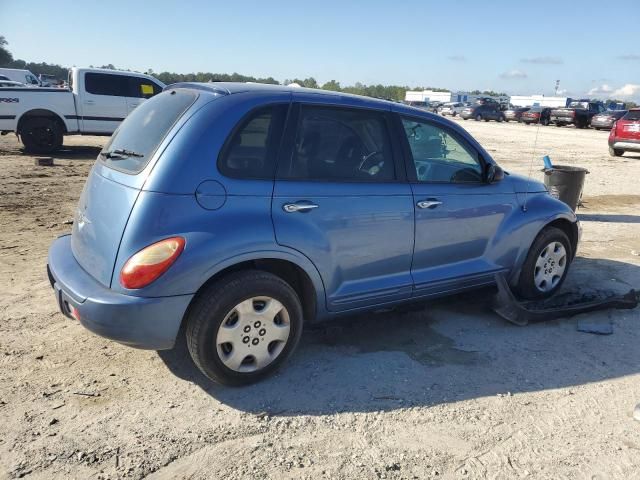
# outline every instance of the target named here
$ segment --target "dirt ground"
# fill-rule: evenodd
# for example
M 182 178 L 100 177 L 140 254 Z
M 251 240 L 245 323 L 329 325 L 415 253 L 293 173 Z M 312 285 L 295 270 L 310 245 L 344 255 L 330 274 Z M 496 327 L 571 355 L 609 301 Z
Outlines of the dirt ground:
M 640 422 L 633 419 L 633 409 L 640 401 L 640 309 L 588 314 L 595 321 L 613 321 L 614 333 L 608 337 L 578 332 L 576 326 L 583 316 L 520 327 L 506 323 L 488 310 L 486 291 L 428 304 L 420 311 L 359 316 L 306 330 L 297 353 L 275 377 L 249 388 L 229 389 L 210 384 L 193 366 L 182 344 L 171 352 L 138 351 L 95 336 L 59 313 L 45 274 L 47 248 L 55 236 L 69 231 L 73 212 L 87 174 L 105 138 L 70 137 L 52 167 L 36 167 L 12 134 L 0 139 L 0 478 L 195 478 L 344 479 L 367 478 L 623 479 L 640 478 Z M 625 291 L 640 284 L 640 156 L 608 157 L 606 132 L 570 128 L 540 127 L 532 176 L 541 178 L 541 156 L 548 153 L 556 164 L 580 165 L 589 168 L 580 216 L 584 229 L 583 240 L 565 289 L 584 287 Z M 531 126 L 456 120 L 471 132 L 507 170 L 528 174 L 537 130 Z

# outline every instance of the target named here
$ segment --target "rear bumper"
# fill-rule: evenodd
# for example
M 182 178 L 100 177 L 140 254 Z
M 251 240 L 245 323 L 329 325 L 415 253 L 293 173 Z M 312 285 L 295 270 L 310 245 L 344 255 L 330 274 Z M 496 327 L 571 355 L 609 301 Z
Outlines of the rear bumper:
M 158 350 L 173 348 L 184 315 L 193 295 L 148 298 L 131 296 L 117 293 L 99 283 L 81 268 L 73 256 L 70 243 L 71 236 L 67 235 L 56 239 L 50 247 L 47 268 L 48 275 L 62 313 L 73 319 L 73 311 L 83 326 L 94 333 L 132 347 Z
M 617 149 L 628 151 L 636 151 L 636 152 L 640 151 L 640 141 L 626 140 L 621 140 L 617 139 L 609 144 L 612 148 Z
M 557 117 L 551 116 L 549 120 L 553 123 L 565 125 L 573 124 L 575 123 L 575 119 L 574 118 L 564 117 Z

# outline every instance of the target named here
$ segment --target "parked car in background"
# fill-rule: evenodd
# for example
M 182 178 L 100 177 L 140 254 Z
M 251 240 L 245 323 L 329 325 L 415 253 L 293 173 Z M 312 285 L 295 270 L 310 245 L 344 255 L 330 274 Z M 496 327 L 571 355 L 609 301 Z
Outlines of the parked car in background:
M 640 152 L 640 108 L 635 108 L 629 110 L 623 117 L 614 123 L 611 129 L 608 140 L 609 148 L 609 152 L 611 156 L 622 156 L 626 151 L 636 152 Z
M 4 75 L 0 75 L 0 80 L 3 81 L 11 81 L 10 78 Z
M 224 384 L 240 385 L 258 381 L 282 365 L 298 344 L 304 325 L 350 313 L 385 308 L 494 284 L 496 274 L 502 274 L 522 298 L 546 298 L 560 289 L 576 251 L 580 231 L 575 213 L 536 180 L 504 172 L 469 133 L 448 119 L 396 103 L 318 90 L 248 83 L 172 84 L 170 88 L 134 109 L 100 153 L 81 195 L 71 234 L 57 238 L 50 247 L 47 271 L 61 312 L 96 333 L 131 346 L 156 350 L 172 348 L 182 327 L 190 354 L 205 376 Z
M 29 70 L 21 69 L 4 68 L 0 68 L 0 74 L 6 77 L 10 80 L 18 82 L 33 87 L 40 87 L 41 84 L 37 77 L 31 72 Z
M 567 107 L 552 109 L 550 121 L 559 127 L 572 124 L 579 128 L 585 128 L 589 126 L 593 116 L 603 112 L 605 108 L 602 102 L 596 102 L 587 100 L 572 101 Z
M 608 110 L 593 116 L 591 120 L 591 126 L 597 130 L 606 129 L 611 129 L 614 123 L 625 115 L 628 112 L 625 110 Z
M 530 107 L 511 107 L 504 111 L 504 115 L 505 121 L 515 121 L 519 122 L 522 114 L 530 109 Z
M 460 114 L 463 109 L 468 105 L 460 102 L 452 102 L 448 103 L 445 103 L 441 108 L 439 113 L 444 116 L 448 116 L 449 115 L 454 117 Z
M 0 79 L 0 88 L 24 88 L 27 86 L 23 84 L 22 83 L 9 80 L 6 80 Z
M 429 105 L 427 109 L 429 112 L 437 114 L 439 111 L 444 105 L 444 103 L 439 101 L 432 101 L 434 102 L 429 102 Z
M 549 125 L 552 108 L 546 107 L 535 106 L 522 113 L 520 121 L 526 125 L 533 123 L 538 124 L 545 125 Z
M 481 104 L 475 104 L 465 108 L 461 111 L 460 115 L 463 120 L 473 118 L 477 121 L 486 120 L 484 121 L 494 120 L 500 122 L 504 121 L 504 113 L 500 109 L 500 105 L 496 102 L 486 102 Z
M 27 151 L 38 153 L 50 153 L 62 147 L 64 135 L 84 134 L 91 135 L 111 135 L 126 116 L 145 100 L 161 92 L 164 87 L 163 83 L 148 75 L 125 71 L 74 68 L 70 72 L 71 90 L 56 88 L 25 88 L 3 89 L 0 93 L 0 101 L 3 109 L 0 118 L 0 133 L 14 132 L 19 136 Z

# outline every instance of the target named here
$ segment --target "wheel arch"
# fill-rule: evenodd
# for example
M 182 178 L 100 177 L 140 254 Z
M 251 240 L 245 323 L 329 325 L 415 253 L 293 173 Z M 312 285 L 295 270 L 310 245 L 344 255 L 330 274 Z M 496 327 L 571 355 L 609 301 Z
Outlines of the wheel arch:
M 258 270 L 272 273 L 287 282 L 296 292 L 302 305 L 305 322 L 312 322 L 325 313 L 324 286 L 318 273 L 312 263 L 303 261 L 295 256 L 280 252 L 257 252 L 253 254 L 236 256 L 221 263 L 208 272 L 208 276 L 196 292 L 194 299 L 211 284 L 231 273 L 246 270 Z M 188 316 L 189 308 L 184 317 Z
M 16 133 L 20 134 L 25 122 L 29 119 L 34 118 L 50 118 L 57 122 L 62 129 L 63 134 L 69 133 L 65 122 L 60 115 L 53 111 L 48 109 L 32 109 L 23 113 L 19 119 L 16 128 Z

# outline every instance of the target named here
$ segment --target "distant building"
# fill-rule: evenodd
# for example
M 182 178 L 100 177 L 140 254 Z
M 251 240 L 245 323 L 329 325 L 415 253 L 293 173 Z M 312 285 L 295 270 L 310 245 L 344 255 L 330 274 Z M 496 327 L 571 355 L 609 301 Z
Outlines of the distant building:
M 550 96 L 541 95 L 515 96 L 510 96 L 510 103 L 515 106 L 523 107 L 528 106 L 560 107 L 565 107 L 570 99 L 568 97 Z
M 469 92 L 461 91 L 457 91 L 453 92 L 449 91 L 444 92 L 429 90 L 424 90 L 422 91 L 407 91 L 405 95 L 405 101 L 409 103 L 423 104 L 427 102 L 441 102 L 445 103 L 452 102 L 473 102 L 479 98 L 493 98 L 499 103 L 505 105 L 509 103 L 509 96 L 491 96 L 480 94 L 473 94 Z

